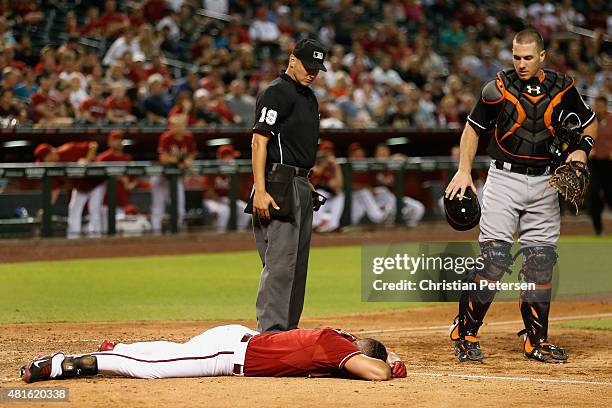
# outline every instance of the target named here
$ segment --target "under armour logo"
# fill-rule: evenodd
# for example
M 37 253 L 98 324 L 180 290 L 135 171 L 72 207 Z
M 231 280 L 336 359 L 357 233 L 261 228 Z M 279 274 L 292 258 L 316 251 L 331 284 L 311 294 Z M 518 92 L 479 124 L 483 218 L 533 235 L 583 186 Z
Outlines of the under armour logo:
M 541 92 L 540 86 L 535 86 L 527 85 L 526 88 L 527 88 L 527 92 L 531 94 L 532 93 L 536 93 L 534 94 L 539 95 Z
M 319 51 L 314 51 L 313 53 L 313 57 L 316 59 L 324 60 L 323 59 L 323 53 Z

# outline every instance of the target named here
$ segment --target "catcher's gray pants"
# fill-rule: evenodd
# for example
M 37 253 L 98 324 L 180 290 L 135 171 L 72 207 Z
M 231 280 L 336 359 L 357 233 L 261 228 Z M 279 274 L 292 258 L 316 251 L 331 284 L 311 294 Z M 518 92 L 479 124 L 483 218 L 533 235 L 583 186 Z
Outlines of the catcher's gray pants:
M 254 233 L 257 248 L 263 265 L 256 305 L 256 311 L 258 322 L 257 332 L 283 331 L 297 328 L 303 307 L 312 228 L 313 211 L 311 190 L 307 178 L 295 176 L 293 180 L 294 196 L 294 222 L 283 222 L 278 220 L 262 221 L 257 216 L 253 216 Z
M 549 185 L 550 173 L 539 176 L 529 176 L 511 172 L 504 169 L 497 169 L 492 162 L 483 191 L 482 212 L 480 223 L 480 242 L 495 240 L 507 242 L 514 242 L 514 236 L 518 226 L 519 240 L 522 247 L 538 245 L 555 245 L 560 235 L 560 212 L 557 191 Z

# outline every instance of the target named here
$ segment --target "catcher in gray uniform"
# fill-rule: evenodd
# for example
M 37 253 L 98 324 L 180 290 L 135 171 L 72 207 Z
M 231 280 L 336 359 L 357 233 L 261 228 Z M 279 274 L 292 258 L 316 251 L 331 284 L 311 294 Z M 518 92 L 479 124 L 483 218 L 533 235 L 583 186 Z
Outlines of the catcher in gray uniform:
M 552 273 L 557 260 L 556 243 L 560 234 L 560 214 L 557 191 L 551 178 L 557 164 L 569 163 L 563 168 L 586 189 L 589 171 L 583 172 L 598 129 L 594 113 L 582 100 L 571 77 L 542 67 L 546 55 L 542 38 L 535 29 L 525 29 L 514 37 L 512 48 L 514 68 L 502 71 L 483 87 L 481 98 L 469 116 L 460 142 L 460 161 L 458 170 L 446 189 L 445 194 L 451 201 L 456 194 L 463 195 L 468 187 L 476 192 L 471 175 L 472 164 L 478 145 L 479 137 L 492 133 L 487 150 L 492 159 L 483 194 L 479 242 L 484 267 L 473 270 L 468 277 L 469 282 L 497 282 L 509 271 L 514 260 L 511 251 L 517 229 L 522 253 L 521 282 L 536 283 L 536 290 L 521 291 L 520 308 L 525 327 L 518 335 L 523 336 L 525 357 L 544 362 L 565 362 L 568 356 L 564 349 L 548 341 L 548 321 L 552 289 Z M 459 313 L 451 327 L 450 335 L 455 345 L 455 353 L 460 361 L 482 362 L 483 356 L 477 337 L 478 331 L 497 291 L 484 289 L 463 291 L 460 298 Z M 560 142 L 561 133 L 557 127 L 566 117 L 577 123 L 575 129 L 577 136 L 573 149 L 567 149 L 568 144 Z M 581 200 L 576 196 L 576 206 Z

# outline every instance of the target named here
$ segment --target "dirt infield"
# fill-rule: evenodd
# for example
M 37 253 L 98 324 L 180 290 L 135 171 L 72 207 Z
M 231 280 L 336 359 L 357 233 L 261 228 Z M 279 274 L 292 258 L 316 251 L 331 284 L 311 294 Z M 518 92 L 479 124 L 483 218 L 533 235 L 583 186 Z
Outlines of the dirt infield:
M 455 305 L 370 314 L 304 319 L 302 327 L 342 326 L 352 332 L 380 339 L 404 358 L 407 363 L 409 374 L 408 378 L 382 383 L 334 379 L 200 378 L 186 379 L 142 380 L 97 377 L 90 379 L 56 381 L 27 385 L 17 380 L 18 367 L 36 354 L 62 350 L 68 354 L 93 350 L 102 339 L 108 336 L 128 342 L 158 339 L 183 341 L 220 322 L 154 322 L 75 324 L 71 323 L 3 325 L 0 332 L 0 387 L 69 387 L 70 403 L 52 405 L 97 407 L 120 406 L 141 407 L 160 406 L 183 407 L 189 406 L 218 407 L 268 406 L 272 407 L 355 406 L 467 406 L 477 402 L 491 406 L 612 406 L 612 332 L 562 328 L 558 322 L 552 322 L 551 337 L 565 346 L 571 356 L 569 362 L 561 365 L 545 364 L 525 360 L 520 353 L 520 344 L 515 334 L 521 327 L 516 302 L 499 302 L 492 306 L 488 319 L 489 325 L 483 326 L 481 339 L 486 356 L 485 364 L 477 365 L 456 363 L 447 334 L 447 326 L 455 313 Z M 553 305 L 552 319 L 612 313 L 612 305 L 608 302 L 571 303 L 559 301 Z M 251 326 L 255 323 L 247 321 L 242 323 Z

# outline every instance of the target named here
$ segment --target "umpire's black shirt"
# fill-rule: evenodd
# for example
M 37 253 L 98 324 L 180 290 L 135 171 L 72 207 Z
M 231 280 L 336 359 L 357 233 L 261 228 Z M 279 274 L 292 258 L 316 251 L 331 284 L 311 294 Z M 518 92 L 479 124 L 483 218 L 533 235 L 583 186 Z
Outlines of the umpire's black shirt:
M 267 163 L 281 163 L 307 169 L 312 168 L 315 163 L 319 134 L 319 120 L 318 103 L 315 96 L 310 87 L 303 86 L 283 72 L 258 96 L 256 104 L 256 116 L 253 130 L 257 133 L 269 136 L 270 139 L 267 144 Z

